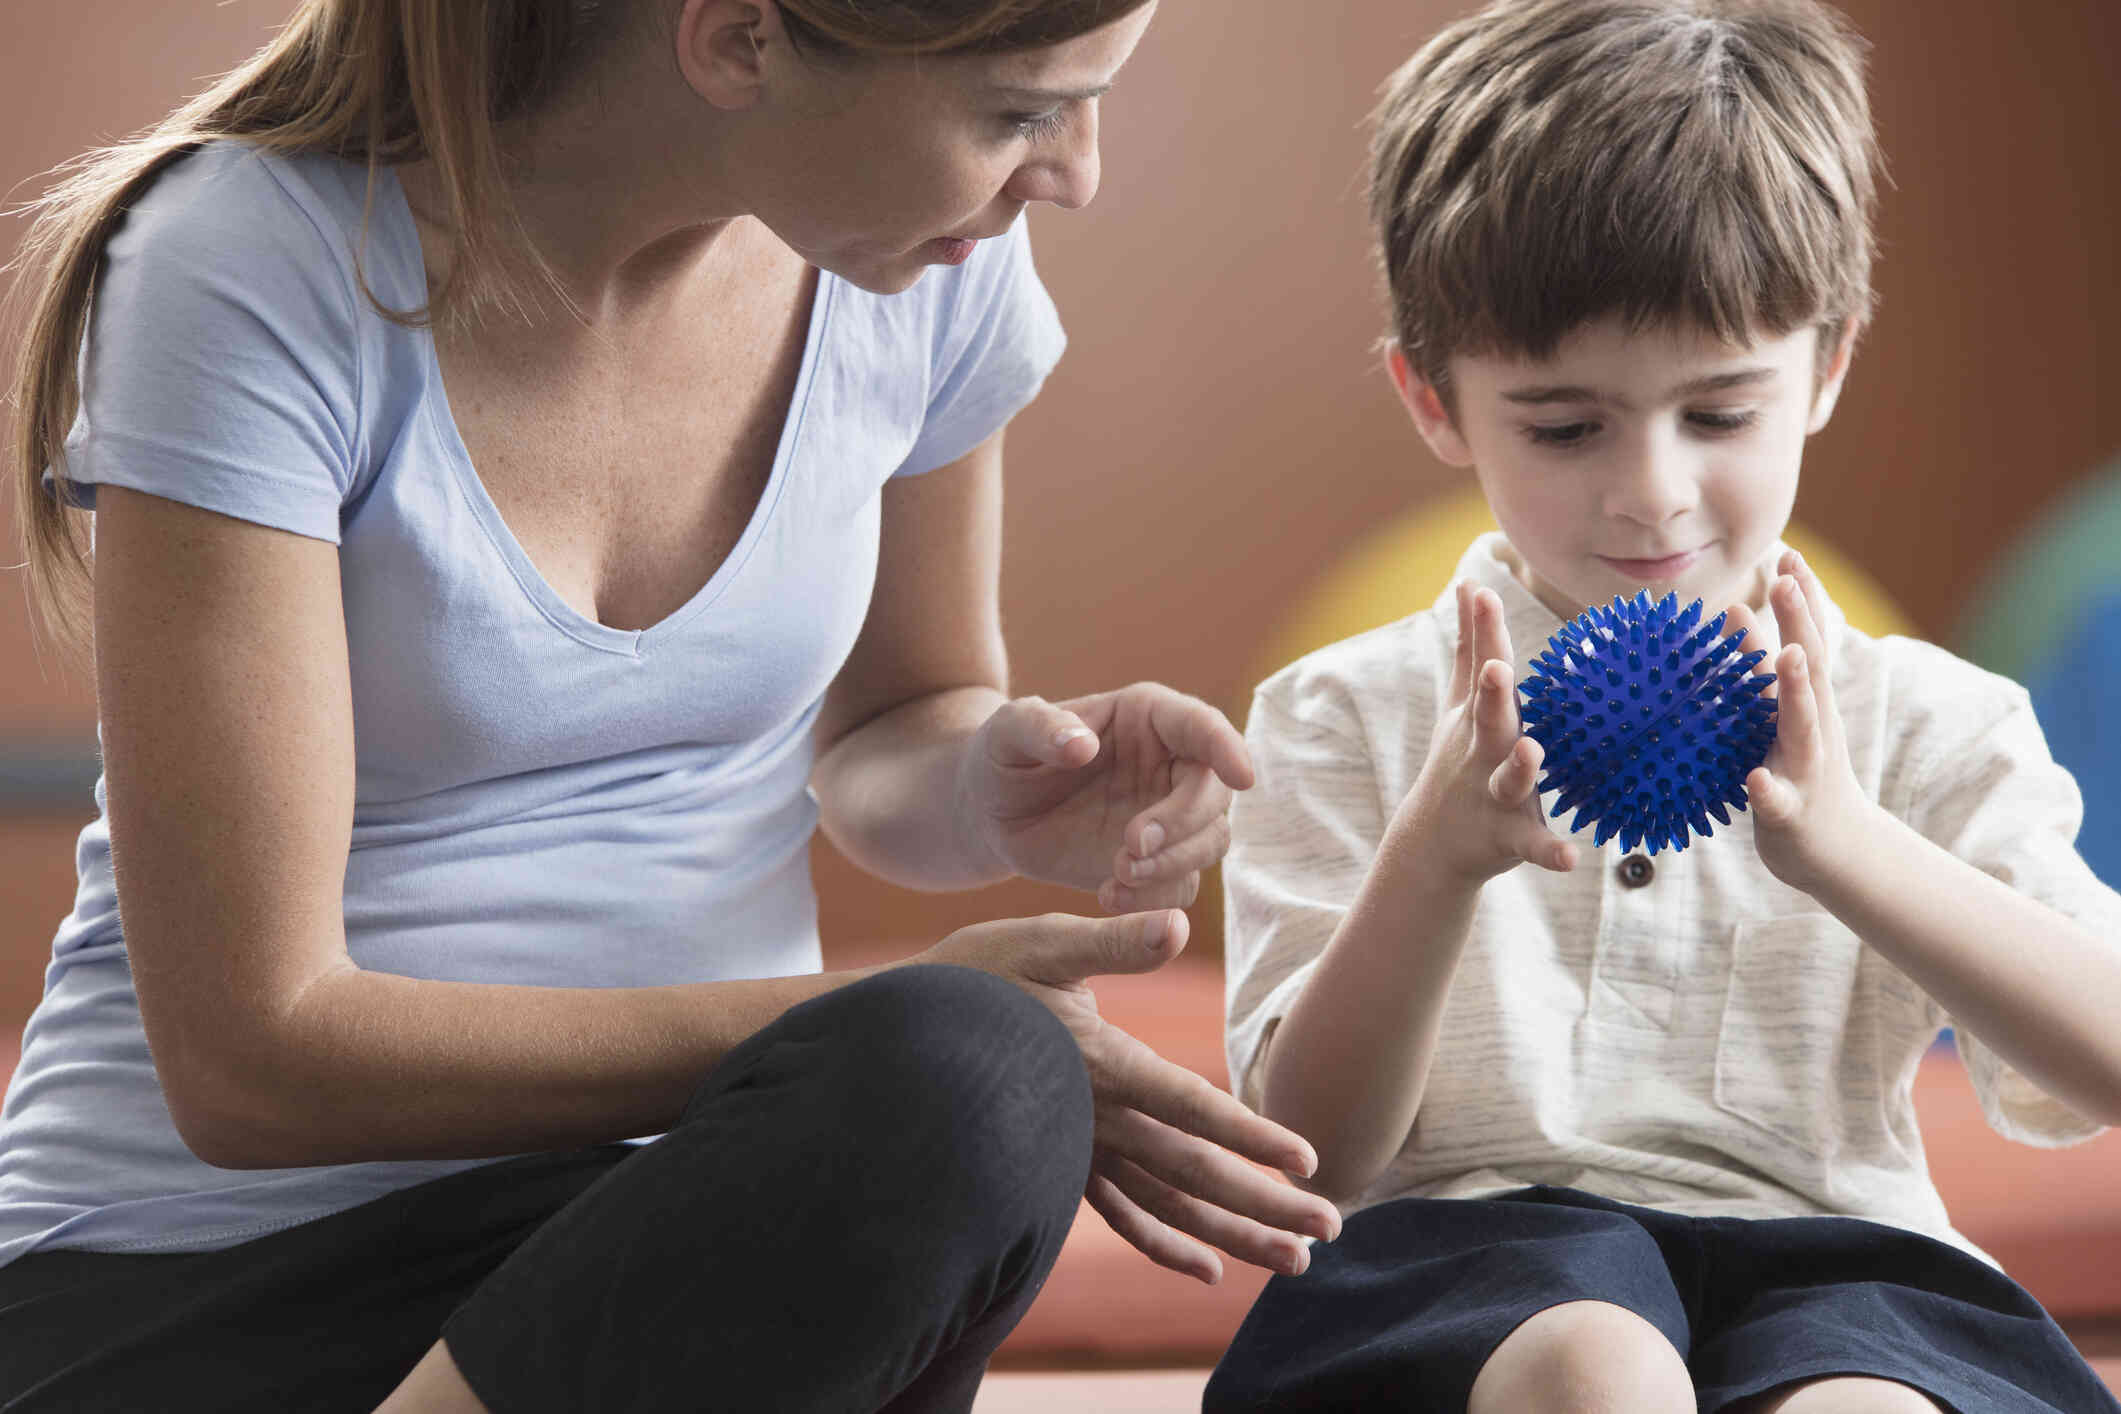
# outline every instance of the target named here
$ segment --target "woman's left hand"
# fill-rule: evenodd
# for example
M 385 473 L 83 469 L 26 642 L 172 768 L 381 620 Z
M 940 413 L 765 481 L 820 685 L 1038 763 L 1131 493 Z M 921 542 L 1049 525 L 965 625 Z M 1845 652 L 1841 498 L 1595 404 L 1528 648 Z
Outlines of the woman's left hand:
M 959 818 L 978 835 L 978 844 L 1015 874 L 1097 891 L 1103 907 L 1115 913 L 1192 904 L 1199 892 L 1201 871 L 1219 861 L 1229 845 L 1228 810 L 1234 790 L 1250 787 L 1254 774 L 1241 736 L 1217 709 L 1160 684 L 1144 683 L 1054 704 L 1037 697 L 1016 698 L 995 711 L 967 744 L 957 776 Z

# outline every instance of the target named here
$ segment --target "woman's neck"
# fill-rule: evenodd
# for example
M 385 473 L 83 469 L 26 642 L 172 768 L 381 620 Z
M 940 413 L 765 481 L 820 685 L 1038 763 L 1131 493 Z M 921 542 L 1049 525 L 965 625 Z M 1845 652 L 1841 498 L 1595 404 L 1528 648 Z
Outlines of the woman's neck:
M 673 95 L 651 75 L 628 72 L 582 90 L 499 132 L 514 216 L 582 320 L 596 327 L 662 302 L 722 248 L 742 244 L 724 239 L 744 215 L 744 205 L 730 193 L 723 151 L 707 115 L 689 91 Z M 399 168 L 398 176 L 419 227 L 431 282 L 445 278 L 450 241 L 446 198 L 433 163 L 421 161 Z

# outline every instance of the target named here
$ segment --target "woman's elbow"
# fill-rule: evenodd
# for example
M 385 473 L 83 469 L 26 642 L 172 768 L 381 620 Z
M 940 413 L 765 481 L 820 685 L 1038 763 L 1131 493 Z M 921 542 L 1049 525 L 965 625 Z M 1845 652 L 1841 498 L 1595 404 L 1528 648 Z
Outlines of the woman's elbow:
M 273 1084 L 266 1078 L 282 1070 L 268 1061 L 222 1056 L 209 1059 L 194 1054 L 182 1060 L 156 1058 L 166 1108 L 179 1138 L 198 1160 L 216 1168 L 243 1170 L 308 1166 L 331 1161 L 322 1153 L 311 1107 L 300 1106 L 292 1087 Z

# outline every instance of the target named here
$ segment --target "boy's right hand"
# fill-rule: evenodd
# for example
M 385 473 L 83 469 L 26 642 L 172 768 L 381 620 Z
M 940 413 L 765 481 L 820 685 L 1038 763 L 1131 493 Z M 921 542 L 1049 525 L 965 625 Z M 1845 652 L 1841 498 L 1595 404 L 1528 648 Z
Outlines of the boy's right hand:
M 1399 811 L 1437 865 L 1473 887 L 1526 861 L 1557 872 L 1569 872 L 1577 861 L 1577 846 L 1553 833 L 1542 814 L 1535 786 L 1544 757 L 1539 743 L 1523 733 L 1515 693 L 1514 660 L 1500 596 L 1461 579 L 1455 586 L 1459 633 L 1450 686 L 1421 775 Z

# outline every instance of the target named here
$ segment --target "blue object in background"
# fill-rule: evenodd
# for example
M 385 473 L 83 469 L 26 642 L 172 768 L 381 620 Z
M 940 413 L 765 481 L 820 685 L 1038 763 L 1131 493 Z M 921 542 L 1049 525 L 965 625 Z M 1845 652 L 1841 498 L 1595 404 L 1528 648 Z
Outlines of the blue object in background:
M 1954 642 L 1964 657 L 2026 685 L 2053 757 L 2076 778 L 2086 805 L 2078 850 L 2104 883 L 2121 890 L 2121 805 L 2114 796 L 2121 783 L 2121 658 L 2115 655 L 2111 628 L 2121 610 L 2121 455 L 2070 487 L 2009 545 L 1978 581 Z
M 2121 805 L 2115 797 L 2121 786 L 2121 660 L 2111 643 L 2111 626 L 2121 619 L 2121 564 L 2116 564 L 2115 584 L 2083 604 L 2047 659 L 2031 668 L 2026 684 L 2053 756 L 2075 777 L 2085 800 L 2085 813 L 2077 848 L 2096 874 L 2111 887 L 2121 889 Z

